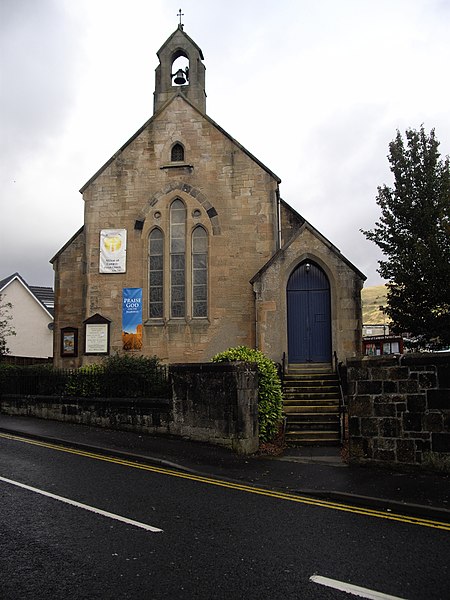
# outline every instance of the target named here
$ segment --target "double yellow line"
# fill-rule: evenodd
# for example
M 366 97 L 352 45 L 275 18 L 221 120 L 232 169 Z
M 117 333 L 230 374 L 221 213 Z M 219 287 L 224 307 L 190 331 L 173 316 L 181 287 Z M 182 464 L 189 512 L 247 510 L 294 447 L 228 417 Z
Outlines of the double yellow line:
M 334 502 L 322 500 L 300 495 L 271 490 L 183 472 L 124 459 L 116 457 L 99 454 L 78 449 L 22 437 L 10 434 L 0 433 L 0 438 L 8 439 L 57 451 L 93 459 L 160 474 L 244 492 L 292 502 L 304 504 L 340 511 L 405 523 L 447 531 L 450 531 L 450 523 L 443 522 L 365 508 Z

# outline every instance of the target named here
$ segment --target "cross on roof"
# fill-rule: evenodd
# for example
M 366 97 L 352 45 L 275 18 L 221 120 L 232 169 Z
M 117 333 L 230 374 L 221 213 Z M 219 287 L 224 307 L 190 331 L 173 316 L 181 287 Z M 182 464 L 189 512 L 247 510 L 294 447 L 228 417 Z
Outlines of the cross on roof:
M 181 17 L 184 16 L 184 12 L 183 14 L 181 9 L 180 7 L 178 14 L 177 12 L 177 17 L 178 15 L 180 20 L 179 25 L 182 29 L 183 27 L 183 25 L 181 21 Z

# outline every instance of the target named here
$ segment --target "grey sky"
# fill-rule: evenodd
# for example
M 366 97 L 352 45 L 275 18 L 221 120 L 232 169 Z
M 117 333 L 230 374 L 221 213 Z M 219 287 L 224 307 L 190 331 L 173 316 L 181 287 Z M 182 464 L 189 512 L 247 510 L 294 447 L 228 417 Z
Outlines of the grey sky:
M 368 278 L 367 285 L 381 282 L 376 272 L 378 250 L 358 230 L 372 227 L 379 213 L 375 201 L 377 186 L 391 181 L 386 155 L 397 128 L 435 128 L 443 156 L 450 152 L 449 90 L 450 38 L 450 0 L 302 0 L 209 2 L 205 0 L 190 0 L 182 5 L 184 29 L 204 51 L 206 69 L 207 113 L 282 179 L 281 196 L 335 244 Z M 32 285 L 52 285 L 53 275 L 49 260 L 83 223 L 83 202 L 78 190 L 152 114 L 156 52 L 177 26 L 180 0 L 76 0 L 0 0 L 0 200 L 1 204 L 0 279 L 17 271 Z

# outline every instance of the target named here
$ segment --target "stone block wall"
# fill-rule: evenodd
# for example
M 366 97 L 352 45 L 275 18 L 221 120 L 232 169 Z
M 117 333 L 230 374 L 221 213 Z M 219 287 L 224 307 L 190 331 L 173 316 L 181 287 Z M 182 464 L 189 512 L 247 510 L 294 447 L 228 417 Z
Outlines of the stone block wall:
M 244 363 L 206 364 L 172 366 L 170 370 L 173 386 L 173 397 L 169 399 L 135 399 L 119 398 L 97 399 L 66 397 L 0 395 L 0 413 L 12 415 L 30 416 L 47 419 L 147 434 L 171 435 L 227 447 L 239 453 L 246 454 L 257 452 L 259 445 L 258 412 L 258 377 L 254 366 Z
M 348 386 L 349 446 L 350 462 L 363 463 L 418 466 L 450 472 L 450 353 L 431 354 L 408 354 L 390 357 L 366 357 L 362 359 L 352 359 L 347 362 Z
M 47 396 L 36 396 L 16 397 L 12 396 L 2 396 L 0 404 L 0 412 L 4 414 L 35 417 L 39 418 L 105 428 L 129 431 L 136 433 L 157 434 L 169 434 L 173 418 L 171 408 L 171 401 L 166 399 L 141 400 L 121 398 L 96 399 Z
M 196 439 L 220 445 L 230 446 L 235 451 L 246 454 L 256 452 L 259 445 L 258 412 L 258 379 L 255 366 L 244 363 L 206 363 L 194 365 L 178 365 L 170 367 L 173 389 L 174 434 L 190 438 L 194 435 Z

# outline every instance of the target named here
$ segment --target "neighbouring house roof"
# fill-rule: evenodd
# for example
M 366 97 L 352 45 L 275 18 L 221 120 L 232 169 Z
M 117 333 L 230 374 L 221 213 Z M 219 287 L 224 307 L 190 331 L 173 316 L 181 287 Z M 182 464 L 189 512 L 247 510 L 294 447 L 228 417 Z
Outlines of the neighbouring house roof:
M 53 320 L 54 313 L 54 292 L 51 287 L 41 286 L 29 286 L 25 280 L 17 272 L 0 281 L 0 293 L 10 285 L 15 280 L 19 282 L 46 311 Z
M 54 306 L 54 292 L 51 287 L 35 286 L 29 286 L 29 288 L 38 300 L 53 314 Z

